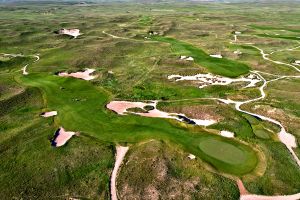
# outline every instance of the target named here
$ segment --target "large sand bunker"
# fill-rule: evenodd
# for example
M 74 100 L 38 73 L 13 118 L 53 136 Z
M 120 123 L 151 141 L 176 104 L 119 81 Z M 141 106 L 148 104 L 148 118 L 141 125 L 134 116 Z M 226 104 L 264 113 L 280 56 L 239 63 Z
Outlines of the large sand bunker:
M 247 77 L 242 77 L 234 79 L 226 77 L 223 77 L 215 75 L 209 74 L 197 74 L 193 76 L 171 75 L 170 76 L 169 74 L 168 79 L 174 79 L 177 81 L 196 81 L 200 84 L 199 88 L 203 88 L 208 86 L 211 85 L 228 85 L 235 82 L 248 82 L 248 85 L 244 88 L 253 87 L 257 85 L 255 84 L 261 81 L 262 81 L 257 75 L 253 74 L 248 75 Z
M 115 112 L 120 115 L 130 114 L 134 114 L 146 117 L 150 117 L 165 118 L 173 119 L 190 124 L 196 125 L 207 126 L 214 124 L 217 121 L 210 119 L 191 119 L 187 117 L 183 114 L 174 113 L 170 113 L 158 110 L 156 107 L 157 105 L 157 101 L 154 101 L 149 103 L 139 102 L 119 101 L 113 101 L 108 104 L 107 103 L 107 108 Z M 138 112 L 131 111 L 127 110 L 132 108 L 138 108 L 142 110 L 144 112 Z M 154 109 L 145 109 L 145 107 L 151 107 Z
M 62 34 L 72 36 L 75 38 L 76 38 L 81 35 L 80 32 L 80 30 L 78 29 L 68 29 L 62 28 L 64 29 L 59 30 L 59 34 Z
M 54 139 L 52 141 L 52 146 L 59 147 L 65 145 L 68 140 L 72 138 L 72 136 L 76 134 L 75 132 L 67 131 L 62 127 L 60 127 L 55 133 Z
M 65 77 L 72 77 L 81 79 L 86 80 L 91 80 L 96 78 L 98 76 L 93 75 L 89 75 L 91 74 L 96 70 L 92 69 L 88 69 L 88 67 L 85 71 L 81 71 L 72 73 L 62 72 L 59 73 L 58 76 Z
M 118 171 L 127 152 L 129 148 L 130 147 L 117 146 L 116 149 L 116 159 L 114 168 L 112 173 L 111 180 L 111 199 L 114 200 L 118 200 L 117 195 L 116 180 Z

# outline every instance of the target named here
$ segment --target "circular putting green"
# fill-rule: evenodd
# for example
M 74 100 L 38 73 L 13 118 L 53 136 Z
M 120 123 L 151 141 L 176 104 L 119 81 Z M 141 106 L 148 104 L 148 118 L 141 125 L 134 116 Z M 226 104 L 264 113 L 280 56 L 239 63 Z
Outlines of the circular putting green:
M 217 169 L 234 174 L 243 174 L 251 172 L 255 167 L 257 163 L 257 158 L 255 153 L 250 147 L 238 142 L 225 139 L 221 138 L 209 138 L 209 137 L 198 142 L 198 147 L 200 150 L 204 160 L 211 164 Z

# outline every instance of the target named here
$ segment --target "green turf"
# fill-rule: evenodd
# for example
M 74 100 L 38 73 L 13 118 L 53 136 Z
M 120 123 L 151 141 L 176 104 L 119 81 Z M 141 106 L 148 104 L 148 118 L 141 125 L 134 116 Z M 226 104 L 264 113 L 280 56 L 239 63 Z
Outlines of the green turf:
M 247 160 L 246 158 L 246 154 L 240 149 L 230 144 L 222 142 L 217 140 L 208 139 L 203 141 L 202 140 L 199 146 L 200 150 L 208 156 L 221 161 L 228 164 L 233 165 L 238 165 L 245 162 Z
M 183 55 L 185 55 L 193 57 L 195 62 L 200 65 L 206 68 L 211 72 L 215 74 L 221 75 L 229 77 L 236 77 L 249 72 L 249 68 L 247 65 L 229 60 L 225 58 L 220 59 L 216 58 L 214 58 L 210 56 L 202 50 L 188 43 L 174 39 L 175 38 L 170 38 L 158 36 L 153 36 L 152 39 L 157 41 L 164 42 L 171 44 L 171 48 L 174 53 L 178 56 Z
M 216 159 L 208 160 L 211 164 L 220 170 L 235 174 L 242 174 L 250 172 L 256 166 L 257 160 L 255 153 L 251 149 L 240 143 L 226 140 L 221 137 L 208 134 L 204 132 L 199 132 L 199 134 L 192 134 L 182 129 L 174 127 L 165 120 L 154 118 L 145 118 L 137 116 L 119 116 L 105 109 L 105 105 L 109 100 L 108 94 L 94 87 L 89 83 L 85 81 L 72 78 L 63 78 L 52 75 L 32 74 L 25 77 L 21 77 L 21 82 L 29 86 L 37 87 L 41 89 L 45 95 L 46 100 L 49 110 L 56 110 L 60 113 L 57 117 L 57 121 L 67 129 L 75 131 L 79 130 L 83 132 L 87 133 L 104 141 L 115 142 L 128 142 L 132 143 L 147 139 L 165 139 L 181 145 L 190 150 L 195 154 L 204 157 L 197 147 L 196 143 L 190 143 L 192 137 L 194 141 L 200 141 L 204 138 L 217 138 L 236 145 L 245 146 L 244 148 L 251 156 L 247 157 L 246 162 L 229 167 L 224 165 Z

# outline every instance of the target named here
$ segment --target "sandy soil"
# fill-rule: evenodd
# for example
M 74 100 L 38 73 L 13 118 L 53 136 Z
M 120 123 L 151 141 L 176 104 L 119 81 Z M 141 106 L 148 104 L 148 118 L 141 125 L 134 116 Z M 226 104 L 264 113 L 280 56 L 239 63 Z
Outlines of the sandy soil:
M 212 119 L 203 119 L 205 120 L 199 119 L 190 119 L 183 114 L 175 113 L 170 113 L 158 110 L 156 107 L 158 101 L 154 101 L 149 103 L 139 102 L 119 101 L 113 101 L 105 106 L 109 109 L 121 115 L 125 115 L 129 113 L 138 115 L 146 117 L 150 117 L 165 118 L 174 119 L 179 121 L 183 121 L 183 119 L 178 117 L 179 116 L 183 116 L 183 117 L 192 121 L 197 125 L 204 126 L 208 126 L 213 124 L 217 122 L 216 121 Z M 145 106 L 152 106 L 155 108 L 152 110 L 147 111 L 149 112 L 141 113 L 137 112 L 127 111 L 127 109 L 132 108 L 139 108 L 144 109 Z
M 73 36 L 75 38 L 76 38 L 81 35 L 80 32 L 80 30 L 78 29 L 61 29 L 59 32 L 59 34 L 63 34 Z
M 116 149 L 116 159 L 114 167 L 111 178 L 111 200 L 118 200 L 117 195 L 116 180 L 118 171 L 127 152 L 129 148 L 130 147 L 117 146 Z
M 58 131 L 56 133 L 56 137 L 53 141 L 53 146 L 58 147 L 63 146 L 68 140 L 72 138 L 72 136 L 76 134 L 75 132 L 67 131 L 62 127 L 60 127 Z
M 106 105 L 106 107 L 111 110 L 112 110 L 117 113 L 117 114 L 122 115 L 126 114 L 127 110 L 127 109 L 132 108 L 143 108 L 149 104 L 141 102 L 137 102 L 121 101 L 113 101 Z
M 223 130 L 223 131 L 220 132 L 220 135 L 224 137 L 233 138 L 234 138 L 234 133 L 232 132 Z
M 195 155 L 191 154 L 189 154 L 188 157 L 190 160 L 193 160 L 197 157 Z
M 203 88 L 208 86 L 211 85 L 227 85 L 236 82 L 248 82 L 248 85 L 244 87 L 246 88 L 251 87 L 255 87 L 258 82 L 262 81 L 258 76 L 254 74 L 250 74 L 250 75 L 246 77 L 242 77 L 234 79 L 226 77 L 223 77 L 211 74 L 197 74 L 193 76 L 169 75 L 168 78 L 169 79 L 176 79 L 176 81 L 198 81 L 199 85 L 200 84 L 199 88 Z
M 216 58 L 223 58 L 223 56 L 219 54 L 212 54 L 209 56 Z
M 95 71 L 94 69 L 89 69 L 87 68 L 86 70 L 82 72 L 83 71 L 67 74 L 69 73 L 64 72 L 60 72 L 58 75 L 62 77 L 72 77 L 81 79 L 86 80 L 91 80 L 96 78 L 98 76 L 91 75 L 89 75 Z
M 26 65 L 22 68 L 22 71 L 23 75 L 28 75 L 30 73 L 27 72 L 27 68 L 28 64 Z
M 57 115 L 57 111 L 49 111 L 51 112 L 46 112 L 41 114 L 41 116 L 46 118 L 49 117 L 56 116 Z
M 194 61 L 194 58 L 189 56 L 180 56 L 180 60 L 193 61 Z

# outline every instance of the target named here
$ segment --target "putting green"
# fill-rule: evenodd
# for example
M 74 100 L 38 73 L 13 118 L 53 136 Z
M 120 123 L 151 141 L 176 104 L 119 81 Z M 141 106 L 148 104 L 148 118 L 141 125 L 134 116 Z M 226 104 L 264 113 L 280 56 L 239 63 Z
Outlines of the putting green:
M 230 164 L 236 165 L 244 163 L 246 160 L 246 156 L 243 150 L 233 145 L 232 144 L 217 140 L 212 139 L 208 139 L 201 142 L 200 142 L 199 146 L 200 150 L 204 152 L 206 154 L 214 158 Z
M 179 145 L 188 151 L 196 155 L 210 163 L 218 169 L 225 172 L 233 174 L 244 174 L 253 170 L 257 162 L 257 158 L 254 151 L 249 147 L 236 141 L 228 140 L 228 139 L 210 134 L 204 131 L 199 131 L 196 135 L 185 129 L 179 128 L 174 126 L 166 120 L 157 118 L 149 118 L 132 115 L 122 116 L 116 114 L 106 109 L 105 105 L 110 101 L 109 94 L 86 81 L 70 78 L 64 78 L 52 75 L 41 73 L 32 73 L 27 76 L 20 77 L 20 82 L 28 86 L 35 87 L 41 89 L 49 110 L 55 110 L 59 113 L 56 117 L 56 121 L 59 126 L 63 126 L 66 130 L 83 132 L 89 135 L 108 143 L 119 143 L 121 142 L 134 143 L 150 139 L 167 140 Z M 222 160 L 223 162 L 218 162 L 221 159 L 207 150 L 215 146 L 224 146 L 227 156 Z M 233 163 L 235 159 L 229 158 L 232 154 L 239 158 L 239 163 Z M 202 149 L 199 150 L 199 143 Z M 224 155 L 223 151 L 219 152 Z M 244 157 L 244 160 L 240 159 Z

